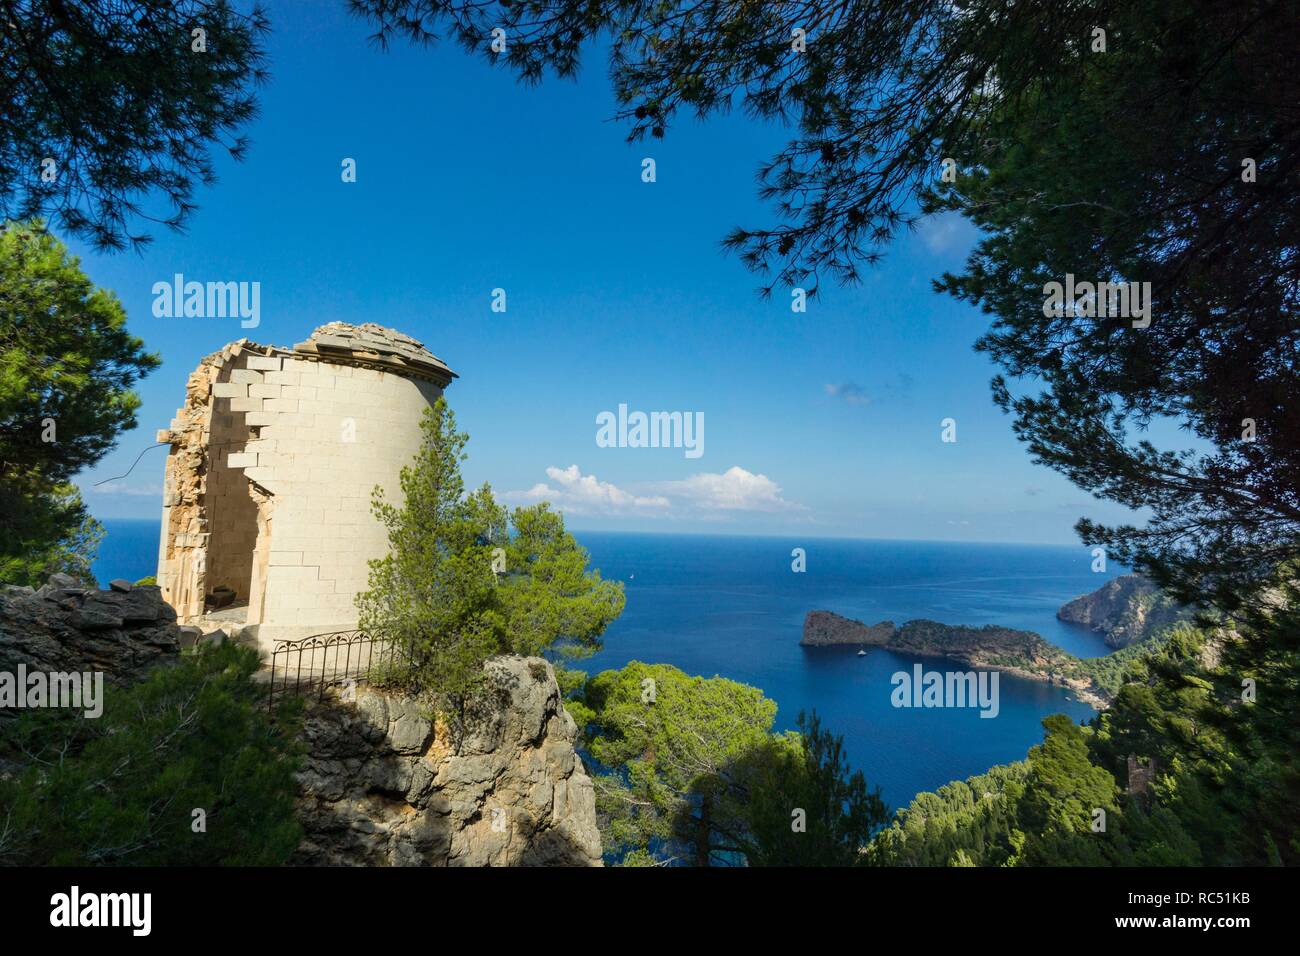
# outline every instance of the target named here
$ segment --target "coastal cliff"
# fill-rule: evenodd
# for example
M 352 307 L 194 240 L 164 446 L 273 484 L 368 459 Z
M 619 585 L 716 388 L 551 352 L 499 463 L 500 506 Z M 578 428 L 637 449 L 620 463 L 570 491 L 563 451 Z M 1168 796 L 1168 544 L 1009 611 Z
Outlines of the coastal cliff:
M 1135 574 L 1128 574 L 1115 578 L 1096 590 L 1066 603 L 1057 611 L 1057 618 L 1062 621 L 1087 627 L 1102 634 L 1107 645 L 1117 649 L 1143 642 L 1174 623 L 1191 619 L 1193 611 L 1168 599 L 1149 579 Z

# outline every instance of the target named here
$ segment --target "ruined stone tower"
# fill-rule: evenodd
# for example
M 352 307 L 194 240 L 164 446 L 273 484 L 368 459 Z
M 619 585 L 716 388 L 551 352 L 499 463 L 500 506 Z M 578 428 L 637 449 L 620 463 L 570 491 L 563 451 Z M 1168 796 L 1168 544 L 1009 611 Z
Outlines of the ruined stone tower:
M 1140 759 L 1134 755 L 1128 755 L 1127 760 L 1128 781 L 1127 793 L 1131 795 L 1148 794 L 1158 772 L 1158 765 L 1154 758 Z
M 157 440 L 172 444 L 167 461 L 157 582 L 184 624 L 222 623 L 262 642 L 355 628 L 354 595 L 367 587 L 367 561 L 387 552 L 386 532 L 370 513 L 371 489 L 381 485 L 391 500 L 400 500 L 398 476 L 419 445 L 421 416 L 457 375 L 414 339 L 382 326 L 329 323 L 291 349 L 240 341 L 206 357 L 188 379 L 185 405 Z

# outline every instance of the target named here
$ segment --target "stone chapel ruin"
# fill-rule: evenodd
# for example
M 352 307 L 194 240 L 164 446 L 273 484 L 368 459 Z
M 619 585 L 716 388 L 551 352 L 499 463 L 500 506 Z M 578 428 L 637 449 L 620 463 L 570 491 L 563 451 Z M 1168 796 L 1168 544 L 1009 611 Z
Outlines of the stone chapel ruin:
M 167 459 L 157 580 L 165 600 L 176 608 L 180 623 L 221 626 L 261 643 L 355 628 L 354 596 L 367 587 L 367 561 L 387 552 L 386 532 L 370 512 L 371 489 L 380 485 L 391 500 L 400 500 L 399 473 L 419 445 L 421 416 L 457 375 L 411 337 L 376 324 L 352 325 L 335 322 L 317 328 L 307 340 L 289 349 L 240 340 L 206 357 L 188 379 L 184 406 L 158 440 L 172 445 Z

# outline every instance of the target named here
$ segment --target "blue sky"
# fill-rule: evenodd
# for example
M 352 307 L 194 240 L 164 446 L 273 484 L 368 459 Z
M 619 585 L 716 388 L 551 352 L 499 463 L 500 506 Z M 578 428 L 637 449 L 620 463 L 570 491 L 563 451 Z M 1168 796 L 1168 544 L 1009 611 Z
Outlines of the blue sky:
M 99 518 L 157 516 L 165 449 L 149 451 L 128 478 L 95 488 L 92 483 L 124 473 L 181 404 L 186 377 L 203 355 L 243 336 L 268 344 L 293 345 L 325 321 L 378 322 L 417 337 L 461 375 L 447 395 L 471 441 L 466 476 L 520 503 L 544 495 L 562 503 L 574 528 L 1069 543 L 1076 518 L 1121 519 L 1121 509 L 1094 501 L 1050 470 L 1032 464 L 988 394 L 993 365 L 970 347 L 987 324 L 980 312 L 931 291 L 930 279 L 960 265 L 975 236 L 962 221 L 933 221 L 898 242 L 858 288 L 826 286 L 804 314 L 791 313 L 788 297 L 758 298 L 758 279 L 718 246 L 729 228 L 770 224 L 773 212 L 755 196 L 754 172 L 784 141 L 786 131 L 733 114 L 701 124 L 686 118 L 661 141 L 629 145 L 615 113 L 602 58 L 592 55 L 577 83 L 552 79 L 533 89 L 451 44 L 380 52 L 367 44 L 368 25 L 345 14 L 342 2 L 272 3 L 271 71 L 245 163 L 219 158 L 220 183 L 197 194 L 200 207 L 184 235 L 159 230 L 146 252 L 100 255 L 71 242 L 91 279 L 119 294 L 133 331 L 164 358 L 163 366 L 142 383 L 140 426 L 79 483 Z M 193 280 L 261 282 L 261 323 L 241 330 L 238 318 L 154 318 L 151 288 L 178 272 Z M 618 408 L 704 414 L 704 455 L 689 460 L 680 449 L 597 447 L 596 415 Z M 345 156 L 357 161 L 357 183 L 343 183 L 339 172 Z M 940 442 L 941 420 L 957 420 L 957 443 Z M 507 313 L 490 311 L 493 288 L 507 290 Z M 656 159 L 657 183 L 640 180 L 644 157 Z

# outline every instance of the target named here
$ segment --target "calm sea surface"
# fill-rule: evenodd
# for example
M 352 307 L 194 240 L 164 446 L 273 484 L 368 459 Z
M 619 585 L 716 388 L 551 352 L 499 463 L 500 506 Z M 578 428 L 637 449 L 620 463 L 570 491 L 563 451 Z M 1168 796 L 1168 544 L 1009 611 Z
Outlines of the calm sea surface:
M 1083 720 L 1094 712 L 1061 689 L 1000 675 L 1000 715 L 983 720 L 976 709 L 904 709 L 891 706 L 892 673 L 910 670 L 915 660 L 878 649 L 858 658 L 855 648 L 800 648 L 802 622 L 808 610 L 825 609 L 869 623 L 927 618 L 950 624 L 995 624 L 1034 631 L 1077 656 L 1097 656 L 1109 652 L 1098 637 L 1054 619 L 1061 603 L 1096 588 L 1123 569 L 1091 573 L 1091 554 L 1082 547 L 1068 547 L 577 532 L 603 576 L 625 582 L 628 607 L 607 633 L 604 650 L 579 665 L 592 673 L 636 660 L 669 663 L 691 674 L 725 677 L 762 688 L 779 705 L 778 728 L 791 728 L 800 709 L 817 709 L 825 724 L 844 736 L 850 759 L 896 808 L 915 794 L 1025 756 L 1028 748 L 1041 740 L 1041 718 L 1059 711 Z M 160 524 L 155 521 L 109 521 L 95 572 L 101 582 L 118 576 L 133 580 L 155 573 Z M 807 552 L 807 572 L 791 572 L 791 550 L 799 546 Z M 928 660 L 927 670 L 945 667 L 941 661 Z

